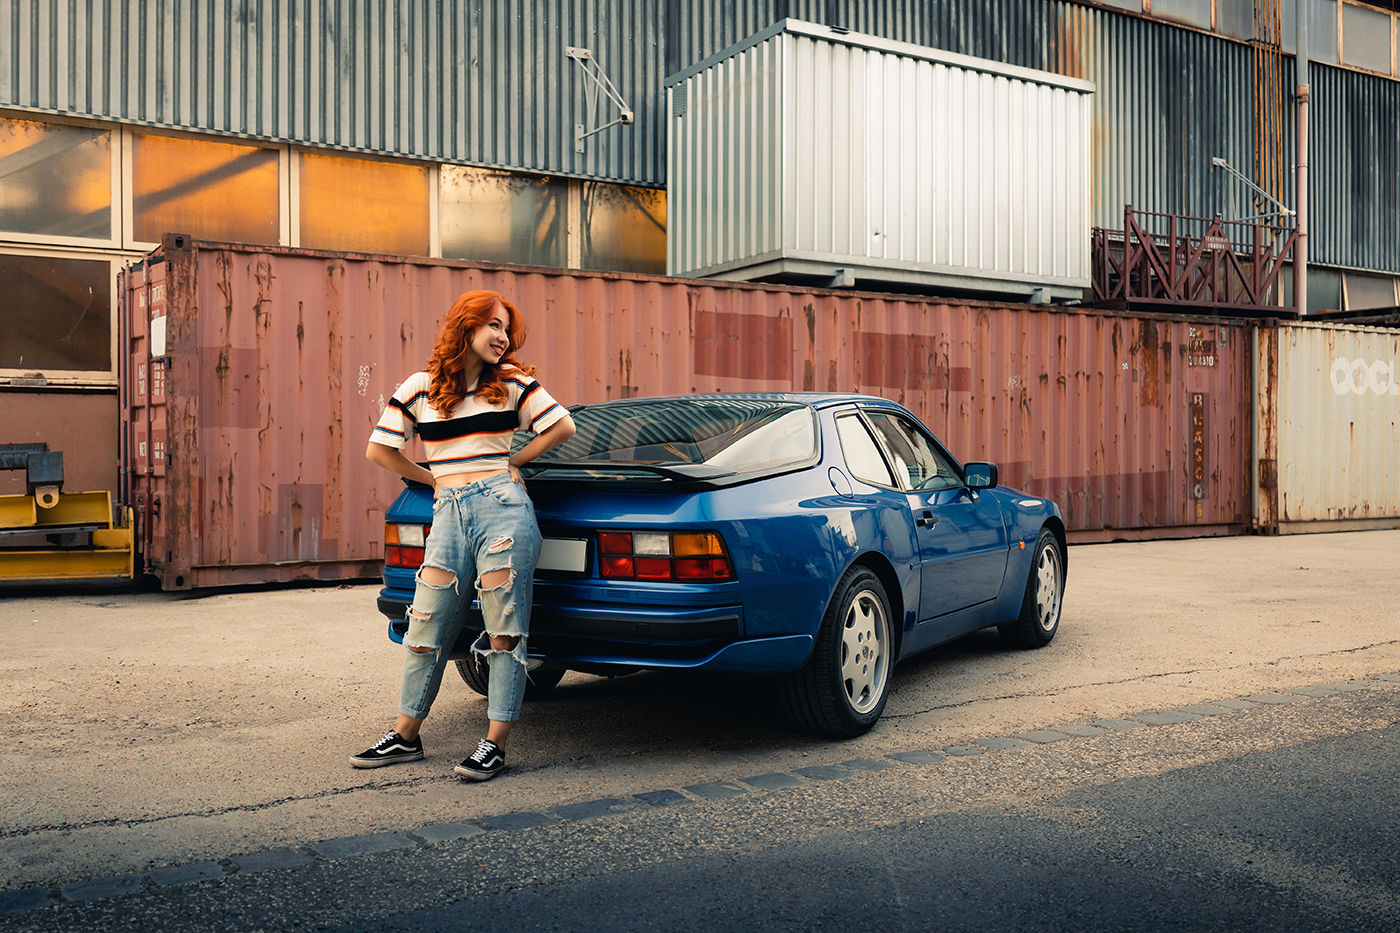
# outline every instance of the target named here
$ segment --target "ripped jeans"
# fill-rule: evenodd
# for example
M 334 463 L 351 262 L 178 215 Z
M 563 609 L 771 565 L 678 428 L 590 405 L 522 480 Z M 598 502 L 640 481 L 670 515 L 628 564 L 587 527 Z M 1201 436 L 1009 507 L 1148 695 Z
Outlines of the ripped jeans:
M 472 645 L 472 652 L 485 658 L 489 667 L 488 720 L 509 722 L 518 719 L 526 681 L 526 643 L 532 600 L 533 576 L 542 543 L 532 503 L 524 489 L 505 472 L 461 487 L 439 488 L 423 564 L 455 574 L 454 582 L 439 586 L 425 582 L 420 569 L 403 642 L 406 649 L 399 712 L 414 719 L 425 719 L 439 689 L 449 657 L 465 621 L 464 585 L 474 586 L 480 599 L 485 631 Z M 512 651 L 491 649 L 490 635 L 519 637 Z M 502 584 L 482 589 L 481 577 L 504 568 L 510 572 Z

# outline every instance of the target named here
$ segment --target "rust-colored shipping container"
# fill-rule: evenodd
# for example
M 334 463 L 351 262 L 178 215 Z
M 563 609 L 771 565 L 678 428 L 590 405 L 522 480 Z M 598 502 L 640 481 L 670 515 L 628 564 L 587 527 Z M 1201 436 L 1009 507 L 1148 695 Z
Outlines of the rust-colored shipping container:
M 399 380 L 423 366 L 441 316 L 459 292 L 484 286 L 504 293 L 525 312 L 531 331 L 521 356 L 539 367 L 543 383 L 564 402 L 703 391 L 806 390 L 866 391 L 903 401 L 965 458 L 998 461 L 1005 482 L 1058 499 L 1078 540 L 1239 532 L 1248 520 L 1251 390 L 1248 324 L 1168 316 L 905 298 L 832 291 L 215 244 L 169 235 L 157 251 L 122 276 L 123 458 L 129 470 L 124 500 L 135 507 L 145 568 L 171 589 L 279 580 L 372 577 L 379 572 L 384 512 L 402 486 L 362 457 L 369 432 Z

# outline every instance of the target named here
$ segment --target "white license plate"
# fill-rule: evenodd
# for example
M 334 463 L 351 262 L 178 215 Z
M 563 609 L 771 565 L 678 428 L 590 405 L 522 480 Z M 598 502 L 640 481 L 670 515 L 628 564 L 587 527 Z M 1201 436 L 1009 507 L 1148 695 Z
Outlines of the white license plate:
M 586 542 L 581 539 L 566 539 L 544 538 L 542 544 L 536 569 L 582 573 L 586 568 Z

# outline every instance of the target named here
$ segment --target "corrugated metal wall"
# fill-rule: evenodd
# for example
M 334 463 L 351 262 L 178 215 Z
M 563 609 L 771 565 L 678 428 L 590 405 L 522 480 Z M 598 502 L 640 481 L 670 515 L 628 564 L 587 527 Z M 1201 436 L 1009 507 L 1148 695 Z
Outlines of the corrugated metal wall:
M 1231 213 L 1229 180 L 1209 160 L 1219 155 L 1249 174 L 1256 150 L 1251 49 L 1246 44 L 1066 0 L 746 0 L 725 4 L 659 4 L 636 0 L 442 0 L 414 4 L 370 0 L 0 0 L 0 105 L 195 129 L 660 186 L 665 183 L 664 78 L 787 16 L 1095 81 L 1094 218 L 1101 225 L 1118 226 L 1124 202 L 1143 210 L 1206 215 Z M 1400 82 L 1314 63 L 1311 258 L 1318 263 L 1400 272 L 1400 231 L 1391 219 L 1400 213 Z M 570 44 L 591 47 L 637 115 L 637 124 L 590 137 L 583 156 L 573 152 L 573 128 L 583 113 L 583 82 L 563 49 Z M 1292 164 L 1291 114 L 1281 138 L 1285 164 Z
M 664 125 L 661 121 L 664 34 L 663 7 L 645 0 L 441 0 L 409 3 L 381 0 L 0 0 L 0 105 L 417 157 L 658 185 L 664 182 Z M 589 48 L 635 113 L 637 123 L 588 138 L 583 155 L 574 152 L 574 124 L 586 120 L 580 67 L 564 54 L 570 45 Z
M 1314 213 L 1309 254 L 1312 261 L 1370 269 L 1400 271 L 1400 82 L 1315 64 L 1312 69 L 1310 201 Z

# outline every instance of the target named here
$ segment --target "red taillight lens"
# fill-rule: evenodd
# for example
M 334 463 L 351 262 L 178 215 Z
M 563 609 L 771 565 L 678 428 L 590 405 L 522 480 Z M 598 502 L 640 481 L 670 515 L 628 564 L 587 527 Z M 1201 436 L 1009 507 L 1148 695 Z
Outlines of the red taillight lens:
M 613 556 L 605 555 L 601 557 L 600 565 L 602 576 L 613 578 L 631 578 L 635 576 L 635 570 L 632 556 Z
M 675 560 L 676 579 L 685 580 L 714 581 L 732 579 L 733 572 L 726 558 L 679 558 Z
M 671 582 L 717 582 L 735 579 L 733 566 L 719 536 L 711 532 L 660 533 L 654 532 L 601 532 L 598 536 L 601 575 L 605 578 Z
M 415 524 L 385 524 L 385 565 L 395 567 L 418 568 L 423 564 L 425 551 L 424 544 L 431 527 Z
M 632 555 L 632 537 L 630 533 L 602 532 L 598 536 L 600 554 L 611 555 Z
M 672 568 L 670 558 L 662 557 L 638 557 L 634 559 L 636 571 L 636 578 L 644 580 L 672 580 Z

